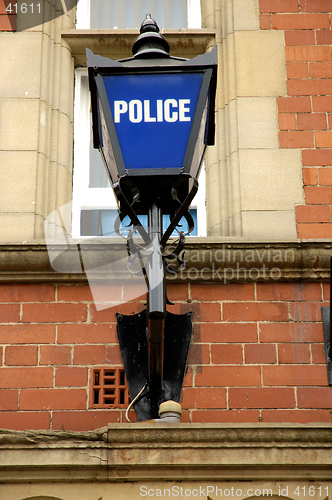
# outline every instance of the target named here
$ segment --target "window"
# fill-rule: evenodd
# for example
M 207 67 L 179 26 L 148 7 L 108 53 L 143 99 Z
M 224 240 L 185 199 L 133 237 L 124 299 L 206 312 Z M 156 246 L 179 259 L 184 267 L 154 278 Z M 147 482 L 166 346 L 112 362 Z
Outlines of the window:
M 93 149 L 92 144 L 90 100 L 87 72 L 86 68 L 77 68 L 75 72 L 74 148 L 74 158 L 72 220 L 72 237 L 91 236 L 110 236 L 114 234 L 113 226 L 117 213 L 117 204 L 106 173 L 99 151 Z M 196 28 L 201 26 L 200 11 L 200 0 L 79 0 L 77 11 L 77 28 L 106 29 L 113 29 L 138 28 L 145 17 L 145 13 L 150 13 L 156 20 L 160 27 L 178 28 L 182 27 Z M 190 234 L 202 236 L 206 235 L 205 188 L 205 178 L 203 168 L 200 178 L 200 188 L 193 202 L 191 213 L 195 222 L 195 230 Z M 167 215 L 164 219 L 164 227 L 168 226 Z M 141 222 L 145 223 L 144 217 Z M 184 226 L 182 230 L 187 231 Z

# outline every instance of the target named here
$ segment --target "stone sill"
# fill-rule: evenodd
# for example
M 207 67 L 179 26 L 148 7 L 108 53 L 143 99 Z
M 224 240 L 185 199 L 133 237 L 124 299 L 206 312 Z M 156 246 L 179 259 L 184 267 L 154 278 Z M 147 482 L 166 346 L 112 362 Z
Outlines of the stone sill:
M 168 276 L 168 282 L 212 282 L 219 283 L 265 281 L 328 281 L 330 274 L 330 257 L 332 253 L 332 241 L 258 242 L 246 242 L 237 240 L 209 238 L 187 238 L 185 246 L 186 269 L 176 276 Z M 59 243 L 49 244 L 48 249 L 44 242 L 36 242 L 21 244 L 0 244 L 0 282 L 52 282 L 87 283 L 87 278 L 81 267 L 80 262 L 84 262 L 84 267 L 94 271 L 93 279 L 110 283 L 122 283 L 132 280 L 132 276 L 127 269 L 127 253 L 125 240 L 119 239 L 92 240 L 71 240 L 69 245 Z M 61 272 L 54 271 L 50 265 L 49 251 L 59 254 L 52 264 Z M 107 273 L 104 266 L 113 262 L 114 269 Z M 271 273 L 272 267 L 278 270 Z
M 86 48 L 89 48 L 93 53 L 113 59 L 121 59 L 133 56 L 131 50 L 134 42 L 139 34 L 139 31 L 131 29 L 125 30 L 80 30 L 73 29 L 62 31 L 61 35 L 63 40 L 67 43 L 75 60 L 75 66 L 86 66 Z M 208 29 L 184 29 L 174 30 L 166 29 L 160 31 L 167 39 L 170 45 L 170 52 L 172 56 L 188 58 L 192 58 L 205 52 L 210 47 L 215 46 L 215 31 Z
M 327 480 L 331 479 L 332 459 L 330 451 L 332 442 L 332 426 L 327 424 L 156 424 L 111 424 L 106 428 L 88 432 L 42 431 L 0 431 L 0 479 L 1 483 L 86 481 L 93 482 L 125 482 L 153 480 L 192 481 L 245 480 Z

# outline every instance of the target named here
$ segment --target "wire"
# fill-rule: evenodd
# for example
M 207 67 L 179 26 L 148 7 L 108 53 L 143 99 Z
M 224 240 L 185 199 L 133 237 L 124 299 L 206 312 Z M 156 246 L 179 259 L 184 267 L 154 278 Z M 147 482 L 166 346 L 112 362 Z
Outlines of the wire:
M 132 407 L 140 397 L 143 393 L 147 386 L 148 385 L 147 382 L 146 382 L 142 389 L 140 391 L 131 402 L 128 407 L 125 414 L 126 418 L 129 423 L 133 423 L 132 422 L 129 417 L 129 412 Z

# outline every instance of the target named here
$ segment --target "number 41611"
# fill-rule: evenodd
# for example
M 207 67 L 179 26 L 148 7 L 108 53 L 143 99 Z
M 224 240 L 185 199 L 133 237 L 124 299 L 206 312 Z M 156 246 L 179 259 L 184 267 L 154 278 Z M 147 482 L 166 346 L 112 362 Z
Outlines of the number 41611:
M 22 14 L 31 13 L 37 12 L 40 13 L 41 11 L 41 4 L 39 3 L 35 5 L 34 3 L 29 4 L 25 3 L 23 3 L 19 6 L 19 10 Z M 13 4 L 11 3 L 10 2 L 6 8 L 6 12 L 9 14 L 17 14 L 18 10 L 17 3 Z

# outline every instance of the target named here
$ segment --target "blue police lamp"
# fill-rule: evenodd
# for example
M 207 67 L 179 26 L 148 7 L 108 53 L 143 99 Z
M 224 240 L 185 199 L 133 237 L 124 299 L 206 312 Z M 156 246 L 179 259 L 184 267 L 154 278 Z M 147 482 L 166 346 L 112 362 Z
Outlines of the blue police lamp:
M 189 313 L 183 316 L 181 326 L 176 316 L 166 312 L 166 297 L 165 270 L 171 270 L 167 262 L 167 246 L 169 238 L 175 229 L 179 232 L 178 244 L 171 251 L 172 258 L 176 255 L 181 266 L 180 254 L 184 245 L 184 234 L 177 229 L 182 216 L 187 220 L 190 232 L 194 227 L 189 211 L 190 204 L 198 189 L 198 179 L 206 147 L 214 144 L 214 115 L 217 63 L 216 46 L 212 51 L 188 60 L 170 56 L 168 42 L 159 32 L 157 24 L 147 15 L 132 49 L 133 58 L 116 61 L 96 55 L 87 49 L 87 57 L 92 110 L 94 148 L 99 149 L 119 206 L 119 222 L 127 215 L 133 227 L 133 232 L 138 232 L 143 239 L 149 258 L 144 270 L 146 278 L 148 295 L 146 317 L 133 319 L 118 314 L 118 335 L 130 392 L 139 420 L 157 418 L 159 405 L 168 398 L 179 401 L 192 328 Z M 147 347 L 147 359 L 140 360 L 136 367 L 132 359 L 137 357 L 137 341 L 144 342 L 146 322 L 148 332 Z M 180 358 L 174 361 L 174 353 L 169 346 L 177 342 L 175 329 L 188 331 L 183 345 L 176 345 Z M 171 222 L 163 233 L 162 214 L 169 214 Z M 141 225 L 138 215 L 148 214 L 148 230 Z M 128 245 L 132 253 L 141 256 L 130 235 Z M 136 331 L 135 342 L 132 331 Z M 173 362 L 166 361 L 171 356 Z

